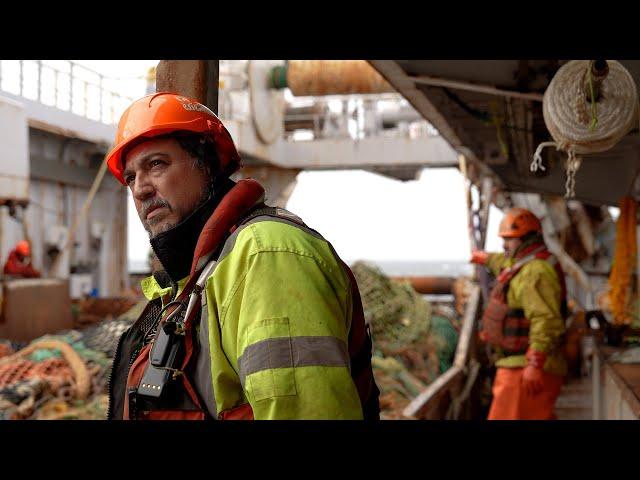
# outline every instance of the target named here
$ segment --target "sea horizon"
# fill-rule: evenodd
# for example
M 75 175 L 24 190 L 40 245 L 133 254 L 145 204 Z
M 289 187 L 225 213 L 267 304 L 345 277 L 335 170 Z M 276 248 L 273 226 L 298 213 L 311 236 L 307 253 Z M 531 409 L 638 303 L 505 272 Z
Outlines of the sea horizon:
M 362 261 L 377 266 L 385 274 L 391 276 L 446 276 L 455 277 L 472 275 L 473 271 L 473 266 L 466 261 L 458 260 L 413 260 L 361 259 L 345 259 L 346 263 L 351 266 L 358 261 Z M 129 259 L 128 266 L 129 274 L 135 274 L 148 272 L 148 265 L 146 261 L 142 260 Z
M 372 260 L 368 259 L 353 259 L 344 261 L 350 266 L 359 260 L 377 266 L 385 274 L 391 276 L 448 276 L 452 277 L 465 276 L 470 276 L 473 272 L 473 266 L 468 262 L 461 260 L 398 260 L 376 259 Z

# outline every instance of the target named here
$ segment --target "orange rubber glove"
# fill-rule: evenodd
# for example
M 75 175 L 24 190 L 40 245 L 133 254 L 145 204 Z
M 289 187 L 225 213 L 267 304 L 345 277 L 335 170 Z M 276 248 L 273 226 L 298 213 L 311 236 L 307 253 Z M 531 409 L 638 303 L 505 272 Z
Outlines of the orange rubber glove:
M 473 250 L 472 253 L 470 261 L 472 263 L 483 265 L 487 263 L 489 255 L 489 253 L 484 251 L 478 250 Z
M 530 348 L 526 353 L 527 365 L 524 367 L 522 379 L 524 389 L 526 394 L 530 396 L 533 396 L 539 393 L 544 388 L 543 379 L 543 368 L 547 355 L 546 353 L 537 351 Z

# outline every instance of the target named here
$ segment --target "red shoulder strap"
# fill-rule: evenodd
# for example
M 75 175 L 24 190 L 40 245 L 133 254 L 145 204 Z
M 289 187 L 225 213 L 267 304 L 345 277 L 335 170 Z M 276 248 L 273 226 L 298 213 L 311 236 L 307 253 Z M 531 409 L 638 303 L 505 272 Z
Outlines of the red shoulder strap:
M 199 237 L 195 248 L 190 277 L 196 276 L 209 262 L 213 254 L 236 223 L 240 221 L 246 213 L 264 197 L 264 189 L 257 181 L 250 179 L 244 179 L 237 182 L 234 186 L 223 198 L 206 223 Z

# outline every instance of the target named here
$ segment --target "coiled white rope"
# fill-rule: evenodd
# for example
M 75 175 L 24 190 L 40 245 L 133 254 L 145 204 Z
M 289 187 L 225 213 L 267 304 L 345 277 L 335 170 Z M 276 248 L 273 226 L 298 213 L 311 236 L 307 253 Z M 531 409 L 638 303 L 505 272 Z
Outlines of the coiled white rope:
M 554 141 L 541 143 L 536 150 L 530 167 L 531 171 L 544 170 L 541 153 L 545 147 L 555 146 L 557 150 L 567 152 L 566 170 L 567 176 L 565 197 L 570 198 L 575 197 L 575 176 L 581 162 L 580 155 L 602 152 L 610 149 L 635 126 L 638 118 L 638 99 L 635 81 L 628 71 L 618 62 L 611 60 L 607 61 L 610 70 L 600 86 L 600 95 L 597 102 L 587 101 L 586 89 L 592 87 L 591 78 L 591 62 L 587 60 L 575 60 L 567 63 L 560 68 L 546 90 L 543 99 L 543 113 L 546 126 Z

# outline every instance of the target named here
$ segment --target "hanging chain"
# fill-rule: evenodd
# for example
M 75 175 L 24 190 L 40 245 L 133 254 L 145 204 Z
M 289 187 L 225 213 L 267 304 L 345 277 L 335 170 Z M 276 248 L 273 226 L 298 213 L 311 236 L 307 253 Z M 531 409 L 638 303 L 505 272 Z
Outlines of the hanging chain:
M 568 157 L 566 163 L 566 170 L 567 178 L 565 186 L 566 189 L 565 198 L 575 198 L 575 177 L 578 169 L 579 169 L 581 162 L 580 158 L 576 156 L 574 149 L 569 149 L 568 153 Z
M 575 176 L 581 164 L 581 159 L 577 156 L 573 147 L 564 143 L 548 142 L 544 142 L 539 144 L 534 154 L 534 158 L 530 165 L 530 171 L 535 172 L 539 170 L 547 170 L 543 164 L 541 153 L 545 147 L 555 146 L 557 150 L 566 151 L 568 155 L 566 162 L 566 173 L 567 177 L 565 185 L 565 198 L 575 198 Z

